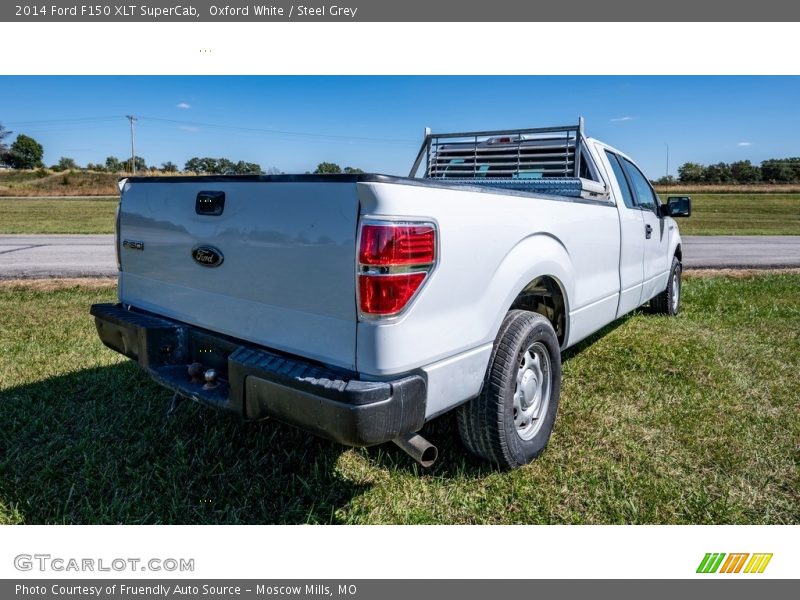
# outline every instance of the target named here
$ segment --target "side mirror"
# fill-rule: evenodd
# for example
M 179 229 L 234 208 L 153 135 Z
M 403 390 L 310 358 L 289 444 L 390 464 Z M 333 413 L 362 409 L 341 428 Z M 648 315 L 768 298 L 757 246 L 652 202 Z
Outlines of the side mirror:
M 667 198 L 667 204 L 661 206 L 661 211 L 662 216 L 669 216 L 674 218 L 679 217 L 689 217 L 691 214 L 691 198 L 687 196 L 672 196 Z

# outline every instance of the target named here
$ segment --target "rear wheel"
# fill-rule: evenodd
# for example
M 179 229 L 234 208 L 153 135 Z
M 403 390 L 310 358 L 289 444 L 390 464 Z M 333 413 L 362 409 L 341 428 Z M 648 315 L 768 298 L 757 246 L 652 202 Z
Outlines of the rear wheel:
M 653 313 L 673 316 L 677 315 L 680 307 L 682 266 L 677 257 L 673 257 L 672 263 L 666 289 L 650 301 L 650 306 Z
M 542 453 L 548 443 L 556 417 L 560 393 L 561 366 L 560 349 L 556 334 L 550 321 L 541 314 L 513 309 L 507 314 L 496 340 L 480 396 L 459 407 L 457 415 L 460 435 L 466 447 L 475 454 L 505 468 L 513 468 L 528 463 Z

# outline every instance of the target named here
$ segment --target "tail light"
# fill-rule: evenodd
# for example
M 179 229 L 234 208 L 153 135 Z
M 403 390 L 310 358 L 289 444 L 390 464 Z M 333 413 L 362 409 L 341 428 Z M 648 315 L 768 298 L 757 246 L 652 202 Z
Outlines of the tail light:
M 118 271 L 121 271 L 121 207 L 123 192 L 128 178 L 123 178 L 118 181 L 118 186 L 120 194 L 115 213 L 115 247 L 117 267 Z
M 436 227 L 433 223 L 399 222 L 382 222 L 368 221 L 361 224 L 358 258 L 358 291 L 359 307 L 362 315 L 385 317 L 397 315 L 405 308 L 420 288 L 433 268 L 437 259 Z
M 121 198 L 117 204 L 115 215 L 115 251 L 117 267 L 118 271 L 121 271 L 121 259 L 120 240 Z

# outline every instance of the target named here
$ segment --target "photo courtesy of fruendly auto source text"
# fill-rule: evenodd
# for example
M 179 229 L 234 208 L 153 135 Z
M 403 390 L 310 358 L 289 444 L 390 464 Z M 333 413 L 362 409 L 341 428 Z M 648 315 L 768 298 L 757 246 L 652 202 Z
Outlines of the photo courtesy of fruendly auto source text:
M 796 596 L 800 549 L 800 69 L 794 60 L 798 8 L 768 0 L 758 7 L 716 2 L 659 4 L 611 3 L 345 2 L 83 4 L 60 0 L 0 7 L 0 221 L 0 595 L 11 598 L 348 597 L 464 597 L 540 593 L 688 596 Z

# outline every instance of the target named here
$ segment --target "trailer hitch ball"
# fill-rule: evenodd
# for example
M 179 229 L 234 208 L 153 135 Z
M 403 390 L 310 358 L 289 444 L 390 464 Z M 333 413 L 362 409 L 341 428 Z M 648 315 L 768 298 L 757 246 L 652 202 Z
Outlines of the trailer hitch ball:
M 214 369 L 207 369 L 204 373 L 205 384 L 204 384 L 203 388 L 207 390 L 215 388 L 219 385 L 218 378 L 218 372 Z
M 199 383 L 203 378 L 203 366 L 200 362 L 195 362 L 189 365 L 188 364 L 187 372 L 191 382 L 194 383 Z

